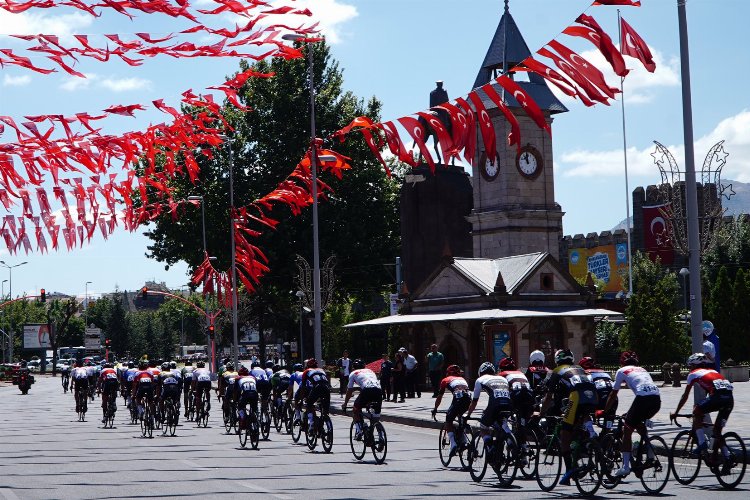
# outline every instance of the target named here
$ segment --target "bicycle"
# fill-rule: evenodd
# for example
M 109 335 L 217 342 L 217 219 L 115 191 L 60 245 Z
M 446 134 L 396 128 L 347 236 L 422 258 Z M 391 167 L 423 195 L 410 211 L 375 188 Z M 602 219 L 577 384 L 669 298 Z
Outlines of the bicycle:
M 113 428 L 114 424 L 114 419 L 116 411 L 116 393 L 112 393 L 114 394 L 110 394 L 104 416 L 104 428 Z
M 229 434 L 234 430 L 236 434 L 238 429 L 237 422 L 237 412 L 236 403 L 232 400 L 224 398 L 224 404 L 222 405 L 223 413 L 223 420 L 225 429 L 227 434 Z
M 139 421 L 139 417 L 137 409 L 137 405 L 134 399 L 129 397 L 129 401 L 128 406 L 130 412 L 131 424 L 135 424 Z
M 475 482 L 481 482 L 484 477 L 489 464 L 495 472 L 500 485 L 506 487 L 512 484 L 517 473 L 521 460 L 520 448 L 509 423 L 511 413 L 502 413 L 498 420 L 494 422 L 491 428 L 490 441 L 485 441 L 480 433 L 476 433 L 471 442 L 469 449 L 470 460 L 469 471 L 472 478 Z
M 576 473 L 572 476 L 579 491 L 582 495 L 589 496 L 594 495 L 601 485 L 603 470 L 602 465 L 603 461 L 601 449 L 597 442 L 589 437 L 587 432 L 580 426 L 576 426 L 570 449 L 573 469 Z M 537 470 L 536 479 L 540 489 L 546 492 L 552 491 L 558 483 L 561 476 L 563 457 L 560 435 L 562 428 L 562 417 L 547 417 L 546 421 L 556 421 L 552 433 L 542 440 L 543 450 L 541 445 L 536 458 L 536 466 Z
M 457 416 L 457 423 L 454 427 L 454 438 L 457 445 L 457 449 L 456 453 L 459 457 L 462 468 L 471 467 L 473 456 L 467 452 L 475 435 L 478 434 L 478 430 L 474 429 L 467 423 L 467 419 L 462 415 Z M 440 430 L 439 437 L 438 450 L 441 463 L 444 467 L 448 467 L 453 457 L 450 453 L 450 440 L 447 434 L 446 424 L 444 423 Z M 444 411 L 439 411 L 432 415 L 433 420 L 437 421 L 436 417 L 436 413 L 447 413 Z
M 271 415 L 269 409 L 269 405 L 267 399 L 261 402 L 260 416 L 259 420 L 260 430 L 263 440 L 268 440 L 270 435 L 271 421 Z
M 75 394 L 76 404 L 76 410 L 78 417 L 78 421 L 81 422 L 85 421 L 85 415 L 87 411 L 87 407 L 88 399 L 87 393 L 83 390 L 76 390 Z
M 664 489 L 668 481 L 670 469 L 666 442 L 662 437 L 645 435 L 641 436 L 641 442 L 634 442 L 630 460 L 630 471 L 640 480 L 645 490 L 651 494 L 658 494 Z M 624 420 L 624 415 L 604 420 L 601 442 L 604 475 L 602 481 L 602 486 L 607 489 L 613 489 L 622 481 L 622 477 L 617 477 L 613 474 L 622 467 L 623 462 L 621 450 Z M 661 462 L 666 459 L 666 463 Z
M 249 438 L 252 449 L 257 450 L 259 446 L 260 432 L 260 427 L 256 413 L 252 406 L 247 412 L 244 421 L 239 421 L 239 430 L 238 435 L 241 447 L 244 449 Z
M 292 433 L 294 417 L 294 408 L 292 398 L 286 400 L 284 404 L 283 415 L 282 415 L 284 427 L 287 434 L 291 434 Z
M 154 412 L 153 405 L 154 405 L 152 401 L 147 400 L 144 406 L 144 410 L 140 420 L 142 437 L 153 438 L 154 422 Z
M 525 479 L 532 479 L 536 477 L 536 457 L 539 451 L 540 442 L 542 442 L 544 433 L 538 427 L 538 418 L 534 417 L 527 419 L 515 413 L 511 417 L 510 421 L 512 430 L 517 443 L 519 443 L 517 460 L 519 465 L 518 470 Z
M 196 413 L 194 399 L 194 393 L 191 389 L 182 393 L 184 394 L 185 416 L 188 421 L 194 421 Z
M 271 408 L 271 416 L 273 424 L 278 433 L 280 433 L 285 420 L 285 409 L 284 402 L 280 395 L 274 397 L 273 404 Z
M 320 401 L 314 402 L 314 413 L 312 426 L 308 426 L 306 430 L 306 441 L 308 448 L 312 451 L 316 448 L 318 438 L 320 438 L 321 444 L 325 453 L 330 453 L 332 448 L 333 440 L 333 428 L 331 419 L 327 412 L 323 412 L 320 406 Z M 307 420 L 308 412 L 305 412 L 304 418 Z
M 361 425 L 361 436 L 359 440 L 355 439 L 356 433 L 356 426 L 354 421 L 351 422 L 349 440 L 352 453 L 357 460 L 363 459 L 368 447 L 371 449 L 374 459 L 378 465 L 383 464 L 386 458 L 387 452 L 387 436 L 385 428 L 378 418 L 373 416 L 371 404 L 367 404 L 362 413 L 363 418 Z
M 163 430 L 163 436 L 169 435 L 173 437 L 176 433 L 176 429 L 179 419 L 179 413 L 175 401 L 171 397 L 164 400 L 164 412 L 163 417 L 164 421 Z
M 70 379 L 69 375 L 65 373 L 63 373 L 61 379 L 62 386 L 65 394 L 68 392 Z
M 706 464 L 724 489 L 734 489 L 743 479 L 746 469 L 746 448 L 743 441 L 736 432 L 727 432 L 720 435 L 717 439 L 713 437 L 713 423 L 704 421 L 703 424 L 708 442 L 708 448 L 699 454 L 695 454 L 695 449 L 698 445 L 694 430 L 684 430 L 678 433 L 673 442 L 670 452 L 670 461 L 673 475 L 680 484 L 687 485 L 693 482 L 699 473 L 702 463 Z M 670 421 L 679 427 L 678 418 L 693 418 L 692 414 L 675 414 L 670 416 Z
M 209 415 L 209 395 L 205 391 L 201 391 L 200 395 L 199 404 L 195 405 L 195 420 L 198 427 L 208 428 L 207 427 Z

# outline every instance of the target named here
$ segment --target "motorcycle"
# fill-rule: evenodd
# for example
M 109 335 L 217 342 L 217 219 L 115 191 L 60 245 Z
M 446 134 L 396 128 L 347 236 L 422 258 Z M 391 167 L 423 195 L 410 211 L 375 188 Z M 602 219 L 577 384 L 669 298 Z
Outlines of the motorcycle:
M 17 385 L 22 394 L 27 395 L 31 385 L 35 382 L 33 375 L 27 372 L 21 372 L 15 376 L 13 380 L 13 384 Z

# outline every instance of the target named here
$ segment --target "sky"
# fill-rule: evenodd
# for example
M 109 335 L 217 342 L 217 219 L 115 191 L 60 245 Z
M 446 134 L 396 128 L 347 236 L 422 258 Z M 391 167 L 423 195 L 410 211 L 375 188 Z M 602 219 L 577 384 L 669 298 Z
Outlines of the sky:
M 375 95 L 383 104 L 383 120 L 390 120 L 426 109 L 436 80 L 442 80 L 451 98 L 467 95 L 503 12 L 503 0 L 285 0 L 289 4 L 310 8 L 332 46 L 332 55 L 344 71 L 345 87 L 364 99 Z M 691 0 L 687 2 L 696 165 L 699 169 L 710 146 L 723 139 L 729 156 L 722 177 L 750 183 L 750 101 L 746 90 L 750 61 L 741 39 L 750 10 L 747 0 Z M 113 104 L 147 103 L 159 97 L 176 106 L 181 92 L 191 87 L 196 93 L 221 82 L 238 68 L 238 60 L 227 58 L 177 59 L 155 58 L 136 68 L 114 60 L 104 63 L 82 59 L 76 69 L 89 76 L 85 80 L 60 73 L 42 75 L 15 67 L 0 68 L 0 114 L 19 119 L 25 115 L 88 112 L 94 114 Z M 608 231 L 626 217 L 621 102 L 587 108 L 565 97 L 570 112 L 554 116 L 553 133 L 555 195 L 564 212 L 564 234 Z M 649 75 L 637 60 L 625 58 L 632 72 L 624 81 L 630 187 L 659 183 L 660 177 L 651 155 L 654 139 L 667 146 L 682 165 L 683 140 L 677 0 L 642 0 L 642 8 L 622 7 L 621 14 L 649 44 L 657 62 L 657 70 Z M 142 230 L 130 234 L 120 228 L 106 242 L 99 233 L 86 246 L 70 251 L 10 255 L 1 244 L 0 259 L 10 265 L 28 262 L 12 271 L 13 294 L 36 294 L 40 288 L 83 296 L 87 280 L 89 294 L 138 289 L 147 280 L 155 280 L 176 288 L 188 282 L 187 266 L 182 262 L 166 270 L 164 264 L 145 257 L 149 243 Z M 124 39 L 136 32 L 162 34 L 186 28 L 187 24 L 157 15 L 141 15 L 132 20 L 107 12 L 98 19 L 71 9 L 45 9 L 12 14 L 0 10 L 0 47 L 18 49 L 20 43 L 8 34 L 56 34 L 68 41 L 71 34 L 90 34 L 92 40 L 104 33 L 119 33 Z M 532 53 L 555 37 L 603 68 L 603 60 L 585 43 L 560 34 L 582 11 L 592 14 L 617 43 L 616 7 L 591 7 L 588 0 L 510 0 L 510 10 Z M 151 111 L 129 118 L 108 119 L 108 134 L 140 129 L 163 117 Z M 197 7 L 216 6 L 209 0 L 197 0 Z M 610 83 L 617 84 L 619 79 L 608 73 Z M 236 20 L 225 15 L 223 22 L 232 23 Z M 7 270 L 0 267 L 0 282 Z M 7 130 L 0 143 L 8 141 Z

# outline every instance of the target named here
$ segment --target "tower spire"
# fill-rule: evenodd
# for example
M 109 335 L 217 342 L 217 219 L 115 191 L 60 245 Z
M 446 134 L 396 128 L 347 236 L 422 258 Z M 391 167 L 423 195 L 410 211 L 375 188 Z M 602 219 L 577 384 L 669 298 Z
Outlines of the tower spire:
M 504 12 L 507 13 L 509 12 L 509 0 L 504 0 Z

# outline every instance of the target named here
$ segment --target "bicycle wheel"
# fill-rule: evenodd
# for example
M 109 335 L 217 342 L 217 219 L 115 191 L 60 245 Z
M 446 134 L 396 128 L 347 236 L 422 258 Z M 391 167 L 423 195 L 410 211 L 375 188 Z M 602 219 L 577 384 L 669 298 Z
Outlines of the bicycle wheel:
M 497 477 L 499 484 L 504 487 L 510 486 L 513 482 L 517 473 L 518 466 L 517 461 L 519 450 L 515 437 L 511 434 L 504 436 L 505 443 L 501 446 L 496 442 L 494 453 L 487 456 L 487 460 L 495 473 Z
M 252 412 L 249 419 L 248 423 L 249 435 L 250 440 L 252 449 L 257 450 L 259 446 L 260 434 L 259 423 L 256 414 Z
M 450 441 L 447 435 L 446 429 L 444 425 L 440 430 L 439 437 L 438 450 L 441 463 L 445 467 L 449 466 L 451 460 L 450 449 Z
M 241 423 L 240 424 L 240 431 L 238 434 L 239 441 L 242 448 L 245 448 L 248 439 L 250 426 L 248 421 L 250 420 L 249 415 L 245 417 L 245 425 L 243 430 Z
M 698 475 L 701 465 L 701 457 L 698 455 L 692 455 L 693 450 L 697 445 L 691 430 L 684 430 L 677 434 L 672 445 L 670 455 L 670 464 L 673 476 L 680 484 L 687 485 L 693 482 Z
M 170 413 L 167 414 L 167 424 L 169 427 L 169 435 L 174 437 L 176 433 L 176 428 L 178 424 L 179 418 L 179 413 L 176 404 L 172 401 L 169 406 Z
M 473 457 L 469 452 L 469 448 L 473 438 L 479 432 L 474 432 L 472 428 L 466 423 L 463 428 L 456 434 L 456 440 L 458 447 L 458 455 L 462 468 L 466 469 L 471 467 L 472 463 Z
M 525 446 L 521 446 L 520 456 L 521 462 L 518 469 L 524 479 L 533 479 L 536 474 L 536 457 L 539 452 L 539 446 L 541 439 L 537 431 L 533 429 L 527 429 L 525 432 L 526 441 Z M 525 457 L 525 464 L 522 462 Z
M 621 482 L 622 478 L 614 475 L 616 471 L 620 469 L 623 463 L 622 454 L 620 450 L 621 442 L 610 433 L 604 436 L 602 443 L 602 469 L 603 473 L 602 482 L 602 486 L 606 489 L 613 489 Z
M 668 450 L 667 445 L 664 439 L 658 436 L 653 436 L 648 438 L 644 452 L 641 452 L 642 468 L 640 472 L 640 479 L 646 491 L 652 494 L 660 493 L 665 487 L 668 481 L 669 475 L 669 469 Z
M 147 409 L 144 409 L 144 411 L 141 417 L 140 421 L 141 433 L 143 438 L 147 437 L 148 433 L 148 419 L 147 421 L 148 416 Z
M 487 457 L 486 455 L 487 451 L 484 439 L 479 434 L 473 438 L 470 447 L 469 452 L 472 456 L 471 465 L 469 468 L 470 475 L 473 481 L 477 482 L 481 482 L 487 470 Z
M 203 428 L 207 428 L 208 421 L 209 415 L 209 396 L 204 392 L 202 402 L 203 400 L 201 421 Z
M 292 428 L 294 417 L 294 411 L 291 405 L 289 404 L 285 406 L 283 417 L 283 421 L 286 434 L 292 434 Z
M 320 436 L 321 444 L 325 453 L 330 453 L 332 449 L 333 441 L 333 427 L 331 419 L 328 415 L 323 415 L 320 420 Z
M 382 423 L 378 421 L 374 423 L 371 431 L 372 435 L 372 452 L 377 464 L 383 464 L 385 461 L 387 453 L 387 436 L 386 431 Z
M 295 415 L 293 417 L 291 433 L 292 437 L 294 443 L 298 443 L 300 441 L 302 430 L 302 420 Z
M 270 435 L 271 421 L 271 417 L 268 408 L 261 409 L 260 418 L 260 429 L 263 440 L 268 440 Z
M 587 496 L 593 496 L 602 484 L 602 456 L 601 449 L 597 443 L 589 441 L 579 448 L 579 456 L 574 465 L 579 471 L 573 476 L 577 488 L 582 495 Z
M 229 407 L 229 403 L 226 403 L 223 408 L 223 421 L 225 429 L 226 434 L 229 434 L 232 428 L 231 417 L 231 408 Z
M 282 408 L 275 403 L 273 408 L 272 415 L 273 424 L 277 432 L 280 434 L 283 423 L 283 419 Z
M 149 438 L 153 438 L 153 432 L 155 428 L 155 418 L 154 413 L 150 407 L 151 406 L 147 406 L 148 410 L 147 411 L 148 418 L 147 419 L 147 434 Z
M 355 440 L 356 430 L 355 422 L 352 420 L 350 427 L 350 432 L 349 434 L 350 446 L 352 453 L 357 460 L 362 460 L 367 450 L 366 437 L 367 433 L 372 431 L 366 426 L 363 430 L 363 434 L 360 440 Z
M 536 470 L 537 468 L 536 480 L 541 490 L 548 492 L 553 490 L 557 484 L 561 476 L 562 458 L 560 443 L 558 438 L 554 437 L 549 437 L 546 441 L 546 446 L 544 450 L 540 450 L 536 458 Z
M 738 434 L 731 432 L 723 434 L 722 438 L 724 445 L 718 452 L 719 456 L 723 457 L 722 465 L 716 469 L 716 476 L 720 484 L 727 489 L 734 489 L 742 480 L 745 474 L 746 468 L 746 449 L 743 441 Z
M 306 433 L 306 442 L 307 446 L 311 451 L 315 449 L 317 442 L 318 437 L 317 433 L 320 424 L 318 416 L 315 416 L 312 425 L 308 425 Z

